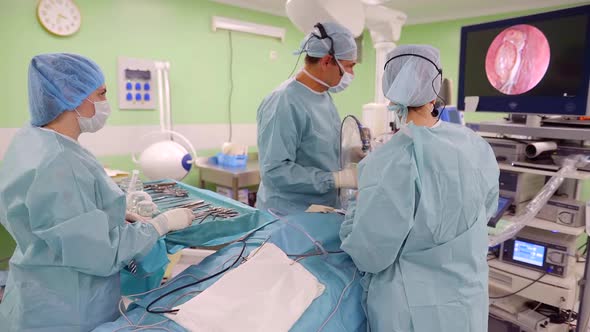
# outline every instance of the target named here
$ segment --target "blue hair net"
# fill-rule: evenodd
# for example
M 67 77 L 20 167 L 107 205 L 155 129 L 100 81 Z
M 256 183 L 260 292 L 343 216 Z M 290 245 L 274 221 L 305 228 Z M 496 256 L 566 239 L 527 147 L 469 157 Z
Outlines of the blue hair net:
M 28 74 L 29 110 L 31 117 L 31 125 L 36 126 L 42 126 L 52 121 L 65 111 L 76 108 L 94 91 L 104 84 L 105 80 L 102 71 L 96 63 L 85 57 L 74 54 L 58 53 L 54 54 L 43 54 L 35 56 L 31 61 Z
M 388 54 L 388 59 L 382 81 L 383 92 L 387 99 L 395 104 L 390 106 L 390 110 L 398 110 L 402 113 L 407 113 L 407 107 L 419 107 L 424 105 L 431 101 L 436 99 L 441 87 L 441 79 L 442 73 L 437 70 L 441 68 L 439 50 L 429 45 L 403 45 L 397 47 Z M 393 59 L 394 57 L 408 54 L 420 55 L 418 56 L 403 56 Z M 424 58 L 431 59 L 432 63 Z
M 322 23 L 326 32 L 326 34 L 332 38 L 334 44 L 335 58 L 341 60 L 356 61 L 357 57 L 357 46 L 354 38 L 351 32 L 346 28 L 339 24 L 331 22 Z M 317 28 L 305 37 L 301 44 L 301 47 L 298 53 L 306 53 L 311 57 L 321 58 L 329 54 L 331 43 L 330 38 L 319 39 L 320 33 Z

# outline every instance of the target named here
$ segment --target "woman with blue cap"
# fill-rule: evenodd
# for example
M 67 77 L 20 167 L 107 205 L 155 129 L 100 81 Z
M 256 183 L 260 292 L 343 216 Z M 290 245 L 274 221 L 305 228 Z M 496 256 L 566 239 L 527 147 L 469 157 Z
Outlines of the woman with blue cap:
M 283 213 L 304 212 L 310 205 L 315 204 L 335 207 L 338 203 L 337 196 L 337 188 L 356 188 L 356 169 L 340 170 L 339 163 L 340 118 L 330 93 L 337 93 L 346 89 L 352 81 L 357 57 L 357 48 L 356 43 L 350 31 L 339 24 L 327 22 L 317 24 L 313 32 L 307 35 L 301 44 L 300 53 L 306 53 L 305 66 L 296 77 L 285 82 L 264 99 L 257 112 L 258 142 L 261 182 L 257 198 L 257 207 L 261 209 L 273 209 Z
M 442 74 L 438 49 L 424 45 L 408 45 L 398 47 L 389 54 L 383 79 L 383 92 L 391 102 L 389 109 L 394 112 L 399 131 L 386 143 L 363 160 L 359 166 L 359 192 L 341 228 L 342 249 L 349 254 L 364 275 L 362 283 L 365 291 L 364 301 L 371 331 L 420 332 L 472 332 L 487 331 L 488 309 L 487 222 L 497 209 L 499 170 L 493 152 L 488 144 L 470 129 L 453 124 L 438 121 L 434 107 L 442 81 Z
M 110 113 L 104 77 L 98 65 L 85 57 L 73 54 L 46 54 L 33 57 L 29 67 L 29 109 L 32 122 L 16 133 L 0 168 L 0 221 L 16 241 L 17 246 L 11 259 L 6 291 L 0 306 L 0 324 L 2 331 L 89 331 L 102 324 L 117 318 L 120 295 L 119 271 L 132 260 L 148 253 L 161 235 L 170 231 L 185 228 L 192 223 L 192 211 L 185 209 L 172 210 L 144 223 L 125 223 L 125 197 L 119 188 L 113 183 L 95 157 L 77 142 L 80 133 L 94 133 L 103 127 Z

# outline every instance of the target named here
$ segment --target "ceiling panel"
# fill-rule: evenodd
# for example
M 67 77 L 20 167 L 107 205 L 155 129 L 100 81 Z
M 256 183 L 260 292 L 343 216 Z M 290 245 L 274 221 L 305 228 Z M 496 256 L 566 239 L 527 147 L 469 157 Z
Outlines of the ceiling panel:
M 574 0 L 389 0 L 385 5 L 391 8 L 405 12 L 408 16 L 408 24 L 423 23 L 489 15 L 501 13 L 505 13 L 530 9 L 572 4 L 589 4 L 590 1 Z M 277 15 L 285 15 L 285 0 L 212 0 L 218 2 L 255 10 Z

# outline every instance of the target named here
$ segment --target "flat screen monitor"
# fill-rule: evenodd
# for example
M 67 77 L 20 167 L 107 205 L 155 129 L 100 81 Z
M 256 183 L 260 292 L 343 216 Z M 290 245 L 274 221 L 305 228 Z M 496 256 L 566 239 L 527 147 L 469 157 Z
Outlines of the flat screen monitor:
M 463 110 L 471 110 L 489 112 L 575 116 L 589 115 L 590 45 L 590 5 L 568 9 L 463 27 L 461 31 L 461 40 L 458 97 L 458 109 Z
M 514 245 L 514 251 L 512 259 L 521 262 L 534 265 L 542 268 L 545 260 L 545 247 L 537 244 L 524 241 L 520 240 L 515 240 Z

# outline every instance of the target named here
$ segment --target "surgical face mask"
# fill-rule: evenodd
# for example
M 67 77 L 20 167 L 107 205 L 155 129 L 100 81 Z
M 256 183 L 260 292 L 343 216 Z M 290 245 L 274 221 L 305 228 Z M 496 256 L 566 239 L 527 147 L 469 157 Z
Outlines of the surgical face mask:
M 86 99 L 94 105 L 95 111 L 95 115 L 89 118 L 81 116 L 77 109 L 74 109 L 78 115 L 78 122 L 82 133 L 94 133 L 103 128 L 111 112 L 111 108 L 107 100 L 94 102 L 88 99 Z
M 343 73 L 344 73 L 338 85 L 332 87 L 326 83 L 312 75 L 307 70 L 303 69 L 302 70 L 304 73 L 318 83 L 327 88 L 330 92 L 335 93 L 341 92 L 349 86 L 353 79 L 355 75 L 346 72 L 338 60 L 336 60 L 337 63 Z
M 354 75 L 344 70 L 343 66 L 341 64 L 337 59 L 336 61 L 337 63 L 343 73 L 343 75 L 338 85 L 329 88 L 329 91 L 333 93 L 338 93 L 346 89 L 352 82 L 354 78 Z

